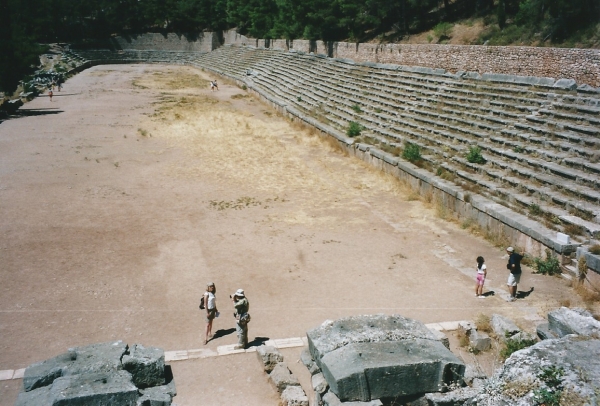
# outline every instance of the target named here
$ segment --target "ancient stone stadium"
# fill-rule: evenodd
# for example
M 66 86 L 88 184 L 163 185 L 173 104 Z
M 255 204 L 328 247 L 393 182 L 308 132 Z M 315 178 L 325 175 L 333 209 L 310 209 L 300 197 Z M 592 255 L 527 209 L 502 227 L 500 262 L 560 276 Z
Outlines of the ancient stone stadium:
M 549 51 L 529 51 L 529 57 L 514 62 L 514 55 L 495 54 L 471 63 L 482 69 L 497 67 L 495 71 L 481 73 L 464 70 L 452 72 L 439 68 L 365 62 L 330 56 L 353 56 L 359 59 L 389 60 L 386 54 L 408 52 L 372 46 L 366 56 L 355 47 L 354 53 L 347 51 L 348 44 L 296 41 L 251 40 L 229 31 L 222 39 L 210 32 L 192 41 L 182 36 L 153 34 L 114 39 L 114 49 L 70 51 L 67 56 L 78 63 L 80 69 L 99 64 L 140 62 L 145 63 L 186 64 L 210 71 L 236 81 L 242 87 L 256 93 L 285 115 L 314 127 L 337 140 L 348 153 L 411 183 L 414 188 L 448 208 L 464 220 L 478 224 L 486 233 L 501 236 L 530 254 L 543 256 L 546 249 L 562 256 L 563 269 L 579 276 L 576 258 L 585 257 L 588 268 L 600 273 L 600 259 L 586 250 L 600 234 L 600 91 L 596 88 L 597 74 L 591 67 L 600 56 L 587 50 L 557 50 L 550 68 L 542 63 Z M 570 69 L 573 75 L 591 83 L 579 83 L 571 77 L 525 76 L 502 73 L 511 68 L 526 73 L 562 74 L 567 68 L 559 65 L 570 57 L 575 59 L 572 65 L 587 66 L 584 70 Z M 448 49 L 440 47 L 440 65 L 451 60 Z M 431 47 L 424 46 L 426 56 L 434 56 Z M 524 61 L 538 67 L 519 67 Z M 474 52 L 470 46 L 459 52 Z
M 46 334 L 75 330 L 73 337 L 58 337 L 52 346 L 70 339 L 84 341 L 19 370 L 0 370 L 0 380 L 21 380 L 16 405 L 127 405 L 238 404 L 415 406 L 597 404 L 600 391 L 600 323 L 597 316 L 561 294 L 568 287 L 597 286 L 600 281 L 600 78 L 600 54 L 597 50 L 535 49 L 512 47 L 409 46 L 250 39 L 232 32 L 197 35 L 153 34 L 113 38 L 107 49 L 68 49 L 60 56 L 73 75 L 87 69 L 94 81 L 76 83 L 68 97 L 91 110 L 76 110 L 78 126 L 97 126 L 96 139 L 76 133 L 82 128 L 69 122 L 48 135 L 33 124 L 22 132 L 42 133 L 40 143 L 59 144 L 79 166 L 66 166 L 68 172 L 98 171 L 103 159 L 76 154 L 106 144 L 132 151 L 144 174 L 143 188 L 154 198 L 153 181 L 165 190 L 166 225 L 160 232 L 189 226 L 190 234 L 150 241 L 127 257 L 143 259 L 138 276 L 127 262 L 115 260 L 115 266 L 88 264 L 92 249 L 109 258 L 114 253 L 88 243 L 77 272 L 67 273 L 69 259 L 56 247 L 65 281 L 39 281 L 38 289 L 70 283 L 69 296 L 81 296 L 81 302 L 66 301 L 57 293 L 47 306 L 25 295 L 1 310 L 23 320 L 7 324 L 12 342 L 23 339 L 25 348 L 34 348 Z M 351 273 L 341 251 L 330 253 L 336 264 L 316 265 L 313 276 L 302 271 L 307 256 L 339 242 L 322 233 L 301 248 L 302 235 L 276 229 L 250 249 L 261 260 L 275 250 L 295 255 L 281 259 L 288 268 L 250 261 L 241 244 L 255 229 L 241 224 L 262 222 L 254 212 L 226 219 L 220 208 L 230 204 L 237 215 L 236 200 L 211 201 L 212 195 L 194 194 L 184 216 L 169 212 L 180 190 L 160 183 L 157 173 L 176 174 L 172 162 L 185 156 L 173 154 L 168 164 L 153 173 L 147 169 L 173 150 L 157 142 L 159 130 L 105 119 L 94 99 L 101 89 L 109 105 L 119 94 L 145 93 L 119 106 L 124 116 L 134 111 L 155 118 L 163 91 L 135 82 L 143 77 L 172 75 L 178 69 L 210 74 L 236 93 L 217 100 L 224 104 L 247 97 L 271 115 L 271 108 L 301 127 L 315 129 L 341 163 L 359 162 L 358 171 L 372 171 L 384 179 L 409 185 L 426 202 L 453 217 L 458 223 L 504 248 L 509 244 L 537 259 L 546 255 L 557 260 L 565 279 L 529 274 L 519 299 L 544 290 L 536 309 L 525 300 L 505 300 L 505 249 L 491 257 L 485 253 L 490 272 L 486 296 L 468 293 L 471 303 L 463 298 L 467 276 L 472 287 L 473 265 L 465 266 L 448 242 L 426 242 L 430 257 L 407 260 L 401 251 L 395 251 L 390 264 L 363 262 Z M 209 274 L 243 286 L 253 299 L 251 342 L 241 348 L 232 344 L 235 321 L 221 289 L 219 329 L 199 347 L 205 313 L 197 314 L 197 280 Z M 101 172 L 86 191 L 102 202 L 97 206 L 81 201 L 98 211 L 106 196 L 122 199 L 140 184 L 121 188 L 102 186 L 113 172 Z M 197 239 L 214 246 L 227 237 L 235 248 L 209 256 Z M 127 288 L 120 296 L 108 287 L 89 288 L 103 283 L 101 271 Z M 215 222 L 188 221 L 187 215 L 201 205 L 212 207 L 189 217 L 213 216 Z M 488 319 L 448 321 L 441 309 L 465 318 L 479 313 Z M 129 87 L 102 89 L 121 74 Z M 225 181 L 216 188 L 220 199 L 233 199 Z M 118 334 L 134 334 L 143 344 L 128 345 Z M 202 189 L 202 184 L 181 176 L 183 188 Z M 113 339 L 90 345 L 104 327 Z M 135 223 L 127 232 L 115 227 L 125 240 L 135 240 Z M 152 201 L 132 192 L 135 209 Z M 358 243 L 372 251 L 382 241 L 362 239 Z M 365 303 L 356 304 L 347 287 L 355 286 Z M 187 88 L 183 98 L 200 92 L 213 96 L 206 88 Z M 109 170 L 121 170 L 128 161 L 112 159 Z M 287 232 L 291 246 L 270 245 Z M 199 145 L 208 125 L 193 128 Z M 261 201 L 247 196 L 241 204 L 261 206 Z M 230 148 L 224 148 L 217 165 L 231 157 Z M 73 210 L 77 222 L 93 222 Z M 194 175 L 201 181 L 215 166 Z M 410 238 L 415 223 L 409 223 L 404 239 Z M 29 280 L 36 267 L 22 271 Z M 436 235 L 436 230 L 424 227 L 423 234 Z M 73 125 L 75 135 L 60 132 Z M 400 297 L 410 304 L 397 308 Z M 364 228 L 376 230 L 369 218 Z M 310 301 L 303 289 L 315 291 Z M 105 129 L 119 126 L 118 135 Z M 393 240 L 394 251 L 403 241 Z M 552 281 L 546 286 L 535 277 Z M 220 220 L 224 228 L 210 227 Z

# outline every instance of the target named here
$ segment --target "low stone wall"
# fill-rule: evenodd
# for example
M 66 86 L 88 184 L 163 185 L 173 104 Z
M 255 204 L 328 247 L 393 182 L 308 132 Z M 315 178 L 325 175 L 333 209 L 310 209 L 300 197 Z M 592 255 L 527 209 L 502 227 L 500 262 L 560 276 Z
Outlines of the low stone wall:
M 575 79 L 578 84 L 587 84 L 596 87 L 600 86 L 600 49 L 493 46 L 423 44 L 381 44 L 274 39 L 259 39 L 249 38 L 231 30 L 220 33 L 203 32 L 195 35 L 150 33 L 133 36 L 114 38 L 116 48 L 124 49 L 186 51 L 208 52 L 222 45 L 246 45 L 327 55 L 336 58 L 349 59 L 360 62 L 388 63 L 409 66 L 417 66 L 444 69 L 452 73 L 463 71 L 483 73 L 495 73 L 528 76 Z
M 488 46 L 448 45 L 426 44 L 415 45 L 401 44 L 355 44 L 340 42 L 334 45 L 334 57 L 366 62 L 390 63 L 409 66 L 418 66 L 444 69 L 453 73 L 460 71 L 472 71 L 480 73 L 495 73 L 542 77 L 571 78 L 581 84 L 585 83 L 594 86 L 600 86 L 600 50 L 592 49 Z

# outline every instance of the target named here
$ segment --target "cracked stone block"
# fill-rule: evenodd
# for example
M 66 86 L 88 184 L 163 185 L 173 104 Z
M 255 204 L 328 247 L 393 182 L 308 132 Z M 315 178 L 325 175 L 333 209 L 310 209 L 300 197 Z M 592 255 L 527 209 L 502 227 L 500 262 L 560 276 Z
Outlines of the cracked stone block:
M 536 333 L 538 337 L 542 340 L 557 338 L 559 337 L 555 334 L 555 333 L 551 331 L 549 327 L 549 323 L 541 323 L 543 324 L 539 324 L 536 328 Z
M 472 385 L 475 379 L 487 379 L 487 376 L 481 371 L 477 368 L 470 365 L 466 365 L 464 376 L 464 382 L 468 385 Z
M 470 347 L 478 351 L 486 351 L 491 348 L 491 338 L 485 333 L 473 330 L 469 338 Z
M 378 399 L 364 402 L 360 401 L 342 402 L 335 394 L 330 391 L 322 396 L 322 401 L 325 406 L 383 406 L 383 403 Z
M 67 352 L 56 357 L 28 366 L 25 370 L 23 381 L 24 390 L 27 391 L 40 387 L 49 385 L 56 379 L 62 376 L 77 374 L 106 372 L 115 371 L 121 369 L 120 362 L 121 357 L 127 349 L 127 345 L 121 341 L 101 343 L 82 347 L 78 347 L 71 349 Z
M 290 372 L 285 362 L 281 362 L 276 364 L 272 371 L 269 375 L 269 380 L 278 392 L 281 393 L 289 386 L 300 386 L 298 379 Z
M 592 314 L 584 309 L 576 308 L 572 309 L 565 307 L 561 307 L 560 309 L 554 310 L 548 313 L 549 329 L 555 334 L 560 337 L 570 334 L 574 334 L 593 337 L 600 338 L 600 321 L 594 319 Z
M 437 338 L 446 348 L 450 349 L 450 345 L 449 340 L 445 333 L 444 333 L 441 331 L 434 329 L 429 329 L 432 333 L 433 335 L 437 337 Z
M 364 401 L 391 397 L 415 395 L 420 393 L 440 391 L 454 382 L 462 382 L 465 365 L 439 341 L 420 339 L 407 339 L 401 341 L 393 342 L 361 343 L 347 345 L 325 355 L 322 360 L 322 371 L 332 391 L 343 401 L 355 400 Z
M 511 336 L 521 331 L 517 325 L 511 320 L 505 317 L 498 314 L 493 314 L 491 318 L 490 323 L 494 332 L 499 338 L 503 340 L 507 337 Z
M 53 405 L 72 405 L 101 406 L 119 405 L 124 406 L 135 406 L 139 396 L 137 387 L 133 384 L 131 374 L 125 371 L 118 371 L 110 373 L 101 373 L 85 375 L 71 375 L 59 378 L 55 380 L 51 387 L 51 393 L 54 399 Z
M 600 403 L 600 356 L 600 340 L 584 336 L 569 335 L 559 339 L 549 339 L 541 341 L 527 348 L 513 353 L 505 362 L 501 370 L 497 371 L 475 400 L 477 405 L 530 405 L 535 393 L 543 389 L 552 389 L 540 376 L 548 373 L 551 367 L 554 371 L 560 371 L 562 389 L 575 404 L 581 405 L 585 404 L 592 405 Z M 524 381 L 529 384 L 523 386 Z M 515 388 L 519 389 L 518 393 Z
M 303 389 L 299 386 L 287 386 L 281 394 L 281 400 L 282 406 L 309 406 L 308 398 L 305 393 Z
M 162 349 L 150 347 L 146 348 L 139 344 L 135 344 L 129 349 L 128 354 L 122 356 L 122 368 L 132 374 L 134 384 L 140 388 L 163 385 L 165 382 L 165 361 L 164 352 Z
M 32 389 L 32 390 L 19 393 L 15 406 L 52 406 L 52 400 L 50 391 L 51 387 L 49 386 L 43 386 L 41 387 Z
M 284 361 L 284 357 L 279 351 L 279 350 L 272 346 L 261 346 L 257 348 L 256 353 L 259 360 L 263 365 L 265 372 L 270 373 L 273 369 L 277 363 Z
M 315 363 L 310 352 L 308 348 L 304 348 L 306 349 L 303 349 L 300 355 L 300 359 L 302 362 L 307 368 L 310 374 L 313 375 L 319 372 L 320 370 L 319 366 Z
M 66 364 L 63 370 L 63 376 L 70 375 L 92 373 L 106 373 L 116 371 L 122 369 L 121 362 L 121 358 L 126 352 L 128 348 L 127 344 L 121 341 L 115 341 L 113 342 L 99 343 L 81 347 L 77 347 L 69 350 L 70 357 L 75 359 L 70 363 Z
M 473 400 L 480 392 L 480 390 L 475 388 L 465 387 L 452 391 L 444 393 L 428 393 L 424 396 L 430 406 L 464 405 Z
M 395 341 L 412 338 L 419 338 L 438 341 L 438 337 L 431 332 L 423 323 L 397 315 L 390 316 L 382 314 L 376 315 L 366 315 L 346 317 L 335 321 L 327 320 L 320 326 L 307 332 L 309 349 L 313 359 L 320 368 L 320 360 L 324 355 L 345 345 L 355 343 Z
M 470 321 L 460 321 L 458 326 L 458 330 L 464 333 L 468 336 L 472 333 L 471 332 L 476 330 L 476 327 L 474 323 Z
M 142 396 L 138 400 L 138 406 L 167 406 L 171 405 L 173 399 L 177 394 L 174 380 L 172 380 L 172 376 L 170 376 L 171 380 L 165 385 L 157 386 L 139 390 Z M 170 367 L 166 366 L 169 370 L 166 375 L 170 375 Z
M 63 368 L 72 362 L 71 357 L 67 352 L 56 357 L 29 365 L 25 370 L 23 381 L 23 388 L 25 392 L 27 392 L 42 387 L 50 385 L 56 379 L 63 375 Z
M 313 375 L 311 379 L 312 386 L 315 392 L 322 394 L 326 392 L 329 386 L 323 374 L 322 373 L 318 373 L 314 375 Z
M 397 315 L 365 315 L 350 317 L 324 323 L 319 327 L 308 332 L 309 347 L 314 360 L 319 364 L 332 392 L 342 401 L 363 401 L 401 396 L 408 396 L 428 392 L 441 391 L 454 382 L 462 382 L 465 365 L 446 348 L 438 336 L 433 334 L 423 323 Z

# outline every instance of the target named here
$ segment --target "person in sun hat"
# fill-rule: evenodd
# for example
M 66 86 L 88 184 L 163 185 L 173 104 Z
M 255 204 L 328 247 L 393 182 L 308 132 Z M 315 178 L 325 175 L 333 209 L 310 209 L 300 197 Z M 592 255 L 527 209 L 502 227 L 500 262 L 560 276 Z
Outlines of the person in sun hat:
M 243 289 L 239 289 L 230 296 L 233 302 L 235 310 L 234 316 L 236 319 L 236 330 L 238 337 L 238 343 L 233 349 L 245 349 L 248 344 L 248 339 L 249 303 L 247 298 Z
M 510 272 L 507 283 L 510 296 L 509 302 L 516 300 L 517 286 L 520 281 L 521 272 L 521 267 L 520 263 L 523 257 L 523 256 L 515 252 L 513 247 L 509 247 L 505 250 L 509 256 L 508 259 L 507 268 Z

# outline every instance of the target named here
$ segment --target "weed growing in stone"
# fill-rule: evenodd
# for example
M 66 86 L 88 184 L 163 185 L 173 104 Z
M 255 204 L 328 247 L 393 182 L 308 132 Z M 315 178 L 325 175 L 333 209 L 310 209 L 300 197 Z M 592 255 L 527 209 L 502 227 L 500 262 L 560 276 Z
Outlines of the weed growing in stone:
M 542 214 L 542 211 L 539 205 L 535 204 L 531 204 L 529 207 L 529 212 L 531 215 L 538 216 Z
M 359 123 L 352 121 L 354 122 L 350 122 L 347 131 L 347 135 L 351 137 L 361 136 L 360 135 L 363 128 Z
M 559 260 L 554 256 L 550 250 L 546 250 L 546 258 L 547 259 L 543 260 L 539 257 L 534 258 L 534 266 L 539 274 L 550 275 L 555 275 L 561 273 Z
M 589 252 L 594 255 L 600 255 L 600 244 L 595 244 L 589 248 Z
M 538 377 L 545 385 L 547 387 L 538 389 L 534 391 L 534 399 L 537 405 L 554 406 L 560 406 L 560 402 L 563 388 L 562 378 L 564 374 L 564 369 L 554 366 L 550 366 L 542 369 Z
M 469 151 L 467 154 L 466 158 L 468 162 L 478 164 L 484 164 L 486 161 L 483 157 L 481 153 L 481 148 L 477 146 L 471 146 L 470 148 L 469 146 Z
M 362 113 L 362 110 L 360 106 L 356 104 L 355 104 L 351 107 L 353 111 L 359 114 Z
M 535 344 L 537 340 L 522 339 L 524 340 L 506 340 L 504 346 L 500 352 L 500 357 L 504 360 L 508 359 L 514 352 L 527 348 Z
M 407 142 L 404 149 L 402 153 L 402 157 L 412 163 L 416 163 L 422 159 L 421 155 L 420 148 L 418 145 L 408 142 Z

